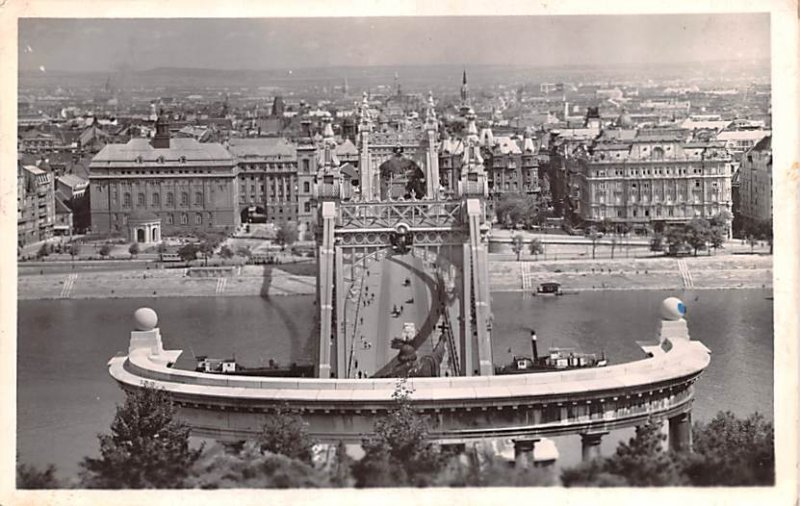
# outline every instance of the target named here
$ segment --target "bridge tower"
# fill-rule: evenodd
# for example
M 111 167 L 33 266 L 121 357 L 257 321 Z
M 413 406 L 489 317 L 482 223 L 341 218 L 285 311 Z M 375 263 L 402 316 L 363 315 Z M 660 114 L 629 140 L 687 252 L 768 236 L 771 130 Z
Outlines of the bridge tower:
M 332 137 L 325 136 L 315 186 L 319 217 L 318 242 L 318 280 L 317 293 L 320 322 L 317 373 L 320 378 L 352 378 L 351 358 L 356 339 L 356 313 L 364 278 L 371 264 L 382 261 L 395 253 L 398 236 L 408 243 L 415 258 L 420 258 L 425 271 L 418 274 L 424 282 L 435 289 L 425 332 L 431 334 L 437 322 L 448 322 L 452 344 L 449 351 L 454 375 L 493 375 L 491 344 L 491 310 L 488 280 L 487 234 L 490 228 L 486 203 L 488 193 L 487 178 L 480 152 L 472 114 L 470 134 L 465 141 L 461 179 L 453 196 L 445 197 L 440 193 L 437 124 L 433 98 L 429 95 L 423 131 L 419 134 L 400 132 L 373 132 L 366 94 L 360 108 L 359 135 L 359 190 L 351 196 L 339 170 Z M 424 178 L 424 184 L 407 186 L 413 189 L 401 197 L 382 188 L 384 170 L 410 167 Z M 390 340 L 393 336 L 372 335 L 374 340 Z M 420 331 L 417 346 L 430 336 Z

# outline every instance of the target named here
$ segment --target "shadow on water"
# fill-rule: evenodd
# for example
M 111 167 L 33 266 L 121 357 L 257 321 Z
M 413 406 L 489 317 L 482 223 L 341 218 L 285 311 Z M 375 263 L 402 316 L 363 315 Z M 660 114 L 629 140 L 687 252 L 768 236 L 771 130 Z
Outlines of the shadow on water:
M 275 298 L 270 296 L 269 291 L 273 281 L 273 271 L 276 267 L 272 265 L 264 265 L 262 283 L 260 291 L 260 297 L 271 302 L 271 306 L 284 326 L 290 338 L 290 356 L 292 362 L 303 363 L 314 361 L 317 356 L 319 327 L 318 325 L 319 317 L 315 301 L 311 310 L 315 322 L 307 336 L 303 340 L 300 330 L 296 324 L 297 315 L 289 311 Z
M 272 283 L 272 274 L 273 266 L 269 265 L 263 265 L 263 275 L 261 288 L 259 294 L 261 298 L 269 299 L 269 289 Z

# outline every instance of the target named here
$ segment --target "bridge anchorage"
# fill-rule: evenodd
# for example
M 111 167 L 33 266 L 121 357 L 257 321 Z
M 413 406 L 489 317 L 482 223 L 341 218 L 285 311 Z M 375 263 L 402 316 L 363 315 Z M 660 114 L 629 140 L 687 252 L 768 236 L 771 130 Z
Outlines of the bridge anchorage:
M 414 165 L 398 159 L 406 156 L 397 149 L 370 154 L 369 118 L 363 113 L 360 129 L 360 176 L 357 186 L 342 177 L 333 150 L 332 131 L 328 128 L 315 190 L 319 209 L 317 306 L 320 330 L 317 349 L 316 378 L 287 378 L 231 375 L 174 369 L 180 350 L 164 350 L 155 312 L 144 308 L 137 311 L 128 354 L 110 359 L 109 372 L 123 389 L 137 389 L 149 384 L 167 391 L 196 435 L 229 440 L 251 439 L 259 433 L 269 415 L 286 405 L 302 413 L 310 434 L 321 442 L 358 442 L 374 429 L 374 421 L 394 409 L 395 376 L 407 376 L 414 407 L 429 419 L 432 436 L 441 443 L 459 445 L 488 438 L 512 439 L 521 452 L 529 452 L 540 437 L 581 434 L 585 458 L 597 453 L 602 435 L 612 430 L 640 425 L 654 418 L 669 426 L 670 444 L 682 448 L 690 445 L 690 416 L 695 382 L 710 362 L 710 350 L 689 337 L 683 304 L 673 297 L 664 301 L 659 339 L 653 343 L 639 343 L 648 358 L 628 363 L 565 371 L 493 376 L 491 349 L 492 322 L 487 267 L 486 177 L 476 145 L 477 135 L 468 136 L 459 180 L 452 190 L 440 188 L 431 105 L 426 126 L 428 141 L 414 156 Z M 443 332 L 435 344 L 432 337 L 438 327 Z

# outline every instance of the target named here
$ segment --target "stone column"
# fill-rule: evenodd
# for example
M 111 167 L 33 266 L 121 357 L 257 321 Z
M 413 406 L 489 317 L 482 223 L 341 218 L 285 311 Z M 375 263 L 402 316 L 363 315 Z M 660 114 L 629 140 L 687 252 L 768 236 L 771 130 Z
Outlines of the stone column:
M 691 420 L 691 411 L 668 418 L 669 430 L 668 434 L 670 450 L 677 451 L 691 451 L 692 447 Z
M 533 466 L 534 460 L 534 456 L 533 454 L 535 445 L 539 440 L 539 438 L 535 438 L 531 439 L 524 439 L 514 440 L 515 460 L 515 466 L 518 468 L 525 469 Z
M 581 439 L 582 459 L 584 462 L 601 457 L 601 445 L 602 437 L 608 434 L 608 432 L 594 432 L 592 433 L 585 433 L 581 434 Z

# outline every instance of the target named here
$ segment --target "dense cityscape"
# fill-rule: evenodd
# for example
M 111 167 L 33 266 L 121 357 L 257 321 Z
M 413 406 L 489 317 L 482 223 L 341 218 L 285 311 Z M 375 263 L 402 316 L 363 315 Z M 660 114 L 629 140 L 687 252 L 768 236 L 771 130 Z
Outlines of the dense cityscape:
M 770 91 L 765 66 L 746 68 L 733 78 L 671 79 L 654 84 L 648 77 L 609 80 L 606 69 L 593 79 L 589 70 L 580 71 L 581 81 L 537 82 L 533 80 L 479 87 L 472 84 L 467 69 L 449 76 L 452 84 L 437 83 L 440 95 L 403 85 L 400 68 L 389 81 L 362 90 L 349 83 L 345 68 L 337 84 L 331 77 L 315 83 L 310 75 L 298 85 L 248 87 L 175 85 L 129 88 L 127 83 L 142 80 L 188 81 L 193 72 L 179 69 L 159 69 L 130 80 L 125 76 L 22 76 L 19 101 L 18 242 L 21 247 L 60 235 L 121 236 L 131 240 L 128 219 L 157 218 L 165 236 L 202 231 L 232 232 L 245 223 L 296 224 L 302 237 L 313 232 L 317 218 L 312 189 L 322 145 L 331 142 L 349 184 L 358 195 L 359 145 L 368 134 L 373 147 L 416 153 L 426 141 L 426 114 L 434 114 L 438 161 L 443 193 L 454 192 L 466 139 L 475 138 L 487 170 L 491 201 L 515 200 L 535 211 L 525 216 L 526 225 L 585 229 L 591 226 L 644 234 L 699 217 L 709 219 L 723 211 L 732 212 L 735 236 L 744 237 L 771 218 Z M 78 79 L 93 85 L 74 87 L 50 85 Z M 163 145 L 155 144 L 160 123 Z
M 210 488 L 769 485 L 775 483 L 772 352 L 772 92 L 769 59 L 544 66 L 457 64 L 274 67 L 263 71 L 120 64 L 106 71 L 21 66 L 17 102 L 18 488 Z M 34 49 L 21 42 L 19 51 L 35 63 Z

